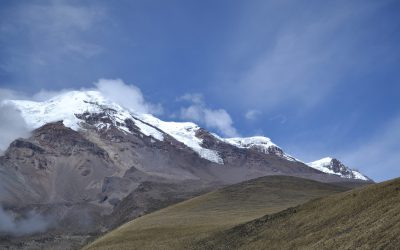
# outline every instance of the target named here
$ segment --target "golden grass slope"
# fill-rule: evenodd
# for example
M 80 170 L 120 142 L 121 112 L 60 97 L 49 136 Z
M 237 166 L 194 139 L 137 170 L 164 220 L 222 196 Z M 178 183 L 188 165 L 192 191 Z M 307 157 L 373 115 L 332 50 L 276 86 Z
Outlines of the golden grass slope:
M 303 203 L 311 199 L 345 191 L 347 188 L 294 177 L 282 176 L 267 176 L 233 185 L 180 203 L 136 219 L 122 226 L 91 243 L 84 249 L 188 249 L 196 247 L 195 243 L 209 237 L 213 234 L 230 228 L 241 223 L 247 222 L 264 215 L 278 212 L 290 207 Z
M 240 225 L 197 242 L 193 248 L 198 249 L 375 249 L 400 249 L 400 178 L 390 181 L 372 185 L 346 192 L 311 201 L 297 207 L 288 209 L 273 215 L 268 215 L 254 221 Z

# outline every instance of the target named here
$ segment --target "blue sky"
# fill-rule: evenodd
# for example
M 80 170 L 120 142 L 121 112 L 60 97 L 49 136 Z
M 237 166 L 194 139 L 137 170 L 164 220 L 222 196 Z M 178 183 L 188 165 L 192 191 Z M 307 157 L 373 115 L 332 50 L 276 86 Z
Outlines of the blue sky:
M 166 120 L 192 120 L 220 134 L 248 136 L 264 134 L 291 154 L 305 161 L 309 161 L 328 156 L 336 157 L 378 181 L 400 176 L 400 26 L 400 1 L 182 1 L 122 1 L 2 1 L 0 11 L 0 87 L 5 91 L 23 92 L 31 95 L 41 90 L 54 91 L 92 87 L 100 78 L 119 79 L 140 89 L 146 101 L 163 108 L 157 115 Z

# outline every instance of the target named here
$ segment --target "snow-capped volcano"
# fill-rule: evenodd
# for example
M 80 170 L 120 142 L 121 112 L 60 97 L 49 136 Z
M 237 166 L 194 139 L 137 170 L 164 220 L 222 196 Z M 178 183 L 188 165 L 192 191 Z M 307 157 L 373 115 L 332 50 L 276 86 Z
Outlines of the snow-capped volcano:
M 6 103 L 15 105 L 30 128 L 35 129 L 48 123 L 62 120 L 65 126 L 76 130 L 83 129 L 83 115 L 104 113 L 114 126 L 126 133 L 131 133 L 126 123 L 126 119 L 131 119 L 144 135 L 152 137 L 157 140 L 163 140 L 163 132 L 171 136 L 184 144 L 196 152 L 203 158 L 222 165 L 223 161 L 216 151 L 202 147 L 202 140 L 195 135 L 200 128 L 199 126 L 191 122 L 166 122 L 159 119 L 150 114 L 137 113 L 133 110 L 129 110 L 107 99 L 98 91 L 71 91 L 52 98 L 46 101 L 40 102 L 21 100 L 7 100 Z M 220 140 L 240 148 L 254 148 L 268 154 L 275 154 L 287 159 L 294 159 L 286 154 L 268 138 L 259 136 L 247 138 L 222 138 L 216 135 L 216 139 Z M 98 129 L 107 129 L 111 125 L 100 121 L 99 123 L 95 124 Z
M 201 139 L 195 137 L 195 132 L 200 128 L 196 124 L 187 122 L 183 123 L 173 122 L 165 122 L 149 114 L 139 114 L 132 110 L 125 109 L 118 104 L 107 99 L 98 91 L 71 91 L 52 98 L 49 101 L 39 102 L 20 100 L 9 100 L 4 102 L 15 105 L 28 125 L 33 129 L 35 129 L 48 123 L 62 120 L 65 126 L 76 130 L 83 129 L 82 125 L 84 118 L 82 115 L 97 114 L 102 114 L 117 128 L 125 133 L 131 133 L 126 122 L 127 119 L 131 119 L 144 135 L 153 137 L 155 139 L 161 141 L 164 139 L 163 132 L 168 134 L 192 149 L 202 157 L 211 161 L 222 164 L 223 163 L 217 152 L 201 147 Z M 106 122 L 98 122 L 95 126 L 99 129 L 108 129 L 110 124 Z
M 357 179 L 365 180 L 369 180 L 370 179 L 359 172 L 355 170 L 353 170 L 347 167 L 341 162 L 338 160 L 334 158 L 328 157 L 326 157 L 319 160 L 312 162 L 306 164 L 309 165 L 309 166 L 325 173 L 338 175 L 344 178 Z
M 150 114 L 139 113 L 134 110 L 128 109 L 108 99 L 100 91 L 70 91 L 54 97 L 46 101 L 40 102 L 21 100 L 8 100 L 3 102 L 14 105 L 21 113 L 28 126 L 33 130 L 51 122 L 62 121 L 65 126 L 77 131 L 87 129 L 88 121 L 92 121 L 95 115 L 95 122 L 88 122 L 98 130 L 107 131 L 112 127 L 116 128 L 126 134 L 132 134 L 131 125 L 137 127 L 141 134 L 152 138 L 158 141 L 163 141 L 166 136 L 170 136 L 180 143 L 182 143 L 195 152 L 202 158 L 218 164 L 224 164 L 224 161 L 218 148 L 210 148 L 203 145 L 203 139 L 197 136 L 201 129 L 198 125 L 190 122 L 167 122 L 159 119 Z M 243 138 L 223 138 L 214 134 L 208 133 L 217 144 L 226 144 L 241 149 L 254 150 L 263 154 L 274 155 L 286 160 L 294 162 L 302 162 L 287 154 L 267 137 L 259 136 Z M 367 178 L 358 172 L 347 168 L 335 159 L 325 158 L 307 165 L 325 173 L 338 175 L 345 178 L 368 180 Z

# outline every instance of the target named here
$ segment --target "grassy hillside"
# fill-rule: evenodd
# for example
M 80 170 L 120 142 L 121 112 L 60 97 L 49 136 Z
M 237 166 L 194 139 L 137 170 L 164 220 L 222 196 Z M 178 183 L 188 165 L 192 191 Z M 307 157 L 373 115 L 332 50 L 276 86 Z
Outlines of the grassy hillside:
M 107 234 L 86 247 L 86 249 L 188 249 L 193 243 L 210 236 L 214 233 L 231 228 L 236 225 L 253 220 L 267 214 L 271 214 L 302 203 L 315 198 L 344 191 L 346 188 L 318 182 L 294 177 L 282 176 L 269 176 L 248 181 L 221 189 L 163 209 L 136 219 Z
M 191 248 L 198 249 L 400 249 L 400 179 L 394 180 L 361 188 L 308 202 L 295 208 L 291 208 L 273 215 L 268 215 L 225 231 L 199 241 Z

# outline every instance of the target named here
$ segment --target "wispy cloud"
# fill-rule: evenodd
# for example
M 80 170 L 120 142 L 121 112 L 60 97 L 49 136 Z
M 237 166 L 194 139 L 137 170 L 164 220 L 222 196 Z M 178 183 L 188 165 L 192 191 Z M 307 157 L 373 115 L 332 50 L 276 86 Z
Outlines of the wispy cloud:
M 187 93 L 182 96 L 177 98 L 177 101 L 187 101 L 191 102 L 195 104 L 200 104 L 200 105 L 204 103 L 204 99 L 202 94 L 196 93 Z
M 244 115 L 247 120 L 249 120 L 253 121 L 257 119 L 257 118 L 261 113 L 261 111 L 253 109 L 249 109 L 251 110 L 246 111 L 245 115 Z
M 2 100 L 11 99 L 15 99 L 26 98 L 26 96 L 11 90 L 4 89 L 0 89 L 0 150 L 0 155 L 5 151 L 10 143 L 17 138 L 21 137 L 25 137 L 29 136 L 30 131 L 27 125 L 19 112 L 13 106 L 4 104 Z
M 26 71 L 33 70 L 37 67 L 42 67 L 50 64 L 62 62 L 67 56 L 85 59 L 95 56 L 102 53 L 103 49 L 93 38 L 89 39 L 86 33 L 90 32 L 104 20 L 105 16 L 105 10 L 98 5 L 77 5 L 67 1 L 46 1 L 42 2 L 33 2 L 21 4 L 16 3 L 7 7 L 7 15 L 1 16 L 0 34 L 4 43 L 14 41 L 15 44 L 3 48 L 5 54 L 11 59 L 1 63 L 1 69 L 7 72 L 16 73 L 24 68 Z
M 201 123 L 202 124 L 209 128 L 216 129 L 225 136 L 231 137 L 238 136 L 238 132 L 233 126 L 233 121 L 231 117 L 228 112 L 224 109 L 212 109 L 208 107 L 205 103 L 201 94 L 195 93 L 196 94 L 188 93 L 177 99 L 182 100 L 188 101 L 192 104 L 186 107 L 182 107 L 180 111 L 180 118 L 184 120 L 188 120 Z
M 37 214 L 33 211 L 29 212 L 24 218 L 15 219 L 12 215 L 8 213 L 0 206 L 0 234 L 9 234 L 17 236 L 28 234 L 36 233 L 45 231 L 50 225 L 50 220 L 45 218 L 41 215 Z
M 294 12 L 292 17 L 281 19 L 283 15 L 276 17 L 276 13 L 271 13 L 271 9 L 276 12 L 296 8 L 296 3 L 283 1 L 279 2 L 273 1 L 263 4 L 257 3 L 256 7 L 251 7 L 243 15 L 246 30 L 238 29 L 237 37 L 232 38 L 233 42 L 230 60 L 237 62 L 238 74 L 235 79 L 231 79 L 225 84 L 229 86 L 224 93 L 229 100 L 240 100 L 240 105 L 247 107 L 254 107 L 266 113 L 279 109 L 287 105 L 294 107 L 298 112 L 303 112 L 321 102 L 335 86 L 342 84 L 341 78 L 353 70 L 362 67 L 369 60 L 361 60 L 365 52 L 356 45 L 364 42 L 362 35 L 365 29 L 360 30 L 355 36 L 352 30 L 346 29 L 348 23 L 356 23 L 368 18 L 375 10 L 380 3 L 366 3 L 361 6 L 349 2 L 344 9 L 342 4 L 331 4 L 319 6 L 317 11 L 311 7 L 301 12 Z M 254 25 L 258 25 L 265 24 L 264 38 L 258 33 L 250 33 L 252 36 L 246 36 Z M 275 22 L 274 26 L 268 22 Z M 361 61 L 355 65 L 354 61 Z M 350 54 L 352 59 L 348 60 Z
M 286 123 L 287 119 L 288 118 L 284 115 L 280 114 L 273 116 L 268 119 L 271 121 L 279 121 L 280 124 L 282 124 Z

